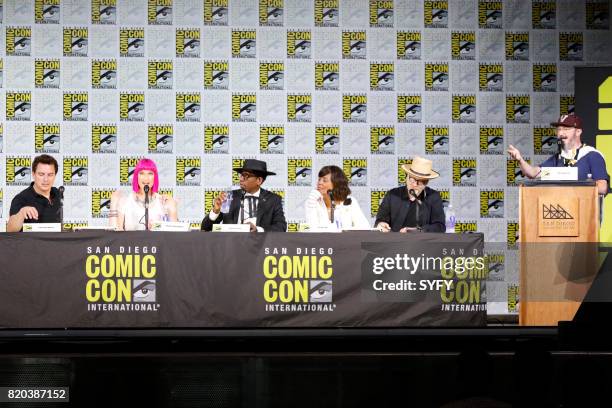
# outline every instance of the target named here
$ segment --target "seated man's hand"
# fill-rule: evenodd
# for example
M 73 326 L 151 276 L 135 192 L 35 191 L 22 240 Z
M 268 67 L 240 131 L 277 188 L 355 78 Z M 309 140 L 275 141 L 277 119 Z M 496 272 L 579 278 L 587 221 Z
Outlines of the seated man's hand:
M 384 222 L 381 222 L 377 224 L 377 229 L 382 232 L 390 232 L 391 230 L 391 229 L 388 223 Z
M 251 222 L 248 223 L 250 227 L 250 232 L 257 232 L 257 228 L 255 224 Z
M 32 219 L 37 220 L 38 218 L 38 212 L 36 208 L 31 206 L 27 206 L 20 209 L 19 213 L 21 217 L 23 217 L 24 220 L 28 219 Z
M 222 203 L 226 196 L 226 194 L 225 192 L 221 192 L 213 201 L 213 209 L 212 209 L 215 214 L 219 214 L 221 209 Z
M 405 233 L 416 232 L 418 229 L 414 227 L 404 227 L 398 232 L 403 233 Z

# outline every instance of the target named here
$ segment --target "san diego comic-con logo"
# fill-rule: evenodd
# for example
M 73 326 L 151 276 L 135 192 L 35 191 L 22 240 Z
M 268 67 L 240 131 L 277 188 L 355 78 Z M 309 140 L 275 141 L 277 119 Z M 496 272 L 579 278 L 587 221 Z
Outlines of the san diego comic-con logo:
M 367 94 L 342 94 L 342 116 L 343 122 L 352 122 L 365 123 L 367 120 Z
M 84 220 L 69 220 L 61 224 L 62 231 L 74 231 L 79 229 L 82 228 L 88 227 L 88 222 Z
M 443 208 L 446 210 L 450 204 L 450 191 L 447 189 L 441 189 L 439 190 L 438 190 L 441 200 L 442 200 Z
M 0 59 L 0 88 L 4 87 L 3 86 L 3 77 L 4 65 L 4 61 L 1 57 Z
M 585 13 L 586 27 L 588 29 L 597 29 L 606 30 L 610 28 L 609 23 L 610 12 L 609 7 L 609 2 L 606 0 L 587 0 Z
M 201 159 L 198 157 L 176 157 L 176 182 L 177 186 L 201 186 Z
M 280 61 L 270 62 L 259 62 L 260 84 L 260 90 L 284 90 L 284 63 Z
M 340 126 L 315 126 L 315 152 L 321 154 L 336 154 L 340 153 Z
M 533 71 L 533 88 L 534 92 L 556 92 L 557 78 L 557 68 L 556 64 L 533 64 L 532 73 Z
M 574 95 L 560 95 L 560 110 L 559 115 L 568 115 L 575 112 L 575 99 Z
M 279 125 L 260 125 L 260 153 L 265 154 L 265 153 L 284 154 L 285 150 L 285 130 L 283 126 Z
M 60 61 L 57 59 L 48 60 L 36 59 L 35 62 L 34 82 L 36 88 L 60 88 Z
M 109 218 L 110 209 L 111 197 L 115 189 L 93 189 L 91 199 L 91 212 L 92 218 L 98 219 L 103 218 Z
M 312 54 L 312 31 L 287 30 L 287 58 L 310 59 Z
M 117 89 L 117 59 L 100 60 L 94 59 L 92 62 L 92 88 L 97 89 Z
M 259 0 L 259 26 L 283 26 L 284 18 L 284 0 Z
M 173 0 L 148 0 L 147 15 L 147 20 L 149 25 L 171 25 L 172 23 L 173 10 L 172 6 L 173 4 Z
M 427 0 L 424 3 L 424 28 L 448 28 L 448 0 L 435 1 L 431 1 Z
M 478 0 L 478 18 L 479 28 L 484 29 L 499 29 L 503 28 L 503 2 L 495 0 Z
M 367 44 L 365 31 L 342 31 L 342 48 L 342 59 L 365 59 L 366 57 Z
M 533 0 L 532 3 L 532 27 L 535 29 L 556 29 L 556 0 Z
M 525 61 L 529 60 L 529 32 L 505 32 L 505 50 L 506 60 L 510 60 Z
M 370 126 L 370 153 L 375 154 L 395 154 L 395 128 L 391 126 Z
M 34 147 L 36 153 L 59 153 L 60 149 L 60 142 L 61 138 L 60 131 L 60 124 L 55 123 L 53 124 L 35 124 L 34 131 Z
M 6 156 L 6 186 L 22 186 L 29 185 L 31 181 L 31 163 L 32 161 L 30 157 L 20 156 Z
M 559 32 L 559 59 L 562 61 L 582 61 L 584 49 L 583 32 Z
M 145 48 L 145 30 L 142 28 L 120 28 L 119 37 L 119 49 L 121 57 L 143 57 Z
M 479 91 L 503 91 L 503 63 L 479 63 Z
M 158 272 L 156 263 L 158 251 L 156 247 L 109 247 L 87 247 L 84 269 L 86 279 L 84 294 L 87 301 L 87 311 L 98 312 L 103 311 L 108 312 L 123 311 L 138 312 L 157 312 L 160 307 L 156 294 L 156 287 Z
M 557 139 L 556 132 L 554 128 L 548 126 L 544 127 L 534 126 L 533 131 L 534 155 L 549 155 L 556 154 L 558 151 Z
M 509 284 L 507 287 L 507 309 L 509 313 L 518 313 L 518 306 L 520 293 L 520 289 L 518 285 Z
M 374 219 L 377 215 L 381 204 L 383 199 L 386 194 L 386 190 L 382 190 L 372 189 L 370 192 L 370 217 Z
M 396 170 L 397 174 L 397 182 L 399 186 L 405 185 L 406 181 L 406 174 L 402 167 L 404 165 L 410 166 L 412 162 L 412 158 L 398 158 L 397 162 L 397 166 Z
M 206 125 L 204 128 L 204 153 L 219 153 L 224 154 L 229 153 L 230 135 L 229 126 L 225 125 Z
M 93 123 L 91 128 L 92 146 L 92 153 L 117 153 L 117 126 L 114 124 Z
M 397 96 L 397 119 L 398 123 L 421 123 L 422 117 L 422 95 L 403 95 L 401 94 Z
M 421 32 L 419 31 L 398 31 L 396 35 L 397 59 L 410 60 L 421 60 L 421 51 L 422 47 Z
M 477 160 L 474 158 L 453 158 L 452 163 L 453 186 L 458 186 L 462 187 L 467 186 L 476 186 L 477 178 Z
M 120 93 L 119 115 L 121 121 L 144 121 L 145 115 L 145 96 L 143 92 L 136 92 L 132 93 Z
M 73 56 L 86 57 L 88 52 L 88 27 L 69 27 L 63 29 L 63 56 Z
M 340 78 L 339 63 L 335 62 L 315 62 L 315 90 L 338 90 L 339 86 Z
M 210 26 L 228 26 L 229 0 L 204 0 L 204 8 L 203 12 L 204 16 L 204 24 Z
M 392 91 L 394 88 L 394 63 L 370 63 L 370 90 L 375 91 Z
M 232 160 L 232 167 L 230 168 L 240 168 L 244 165 L 245 161 L 249 158 L 245 157 L 237 158 L 239 157 L 233 157 Z M 233 172 L 232 170 L 232 185 L 234 186 L 238 186 L 240 182 L 240 176 L 238 172 Z
M 35 0 L 34 8 L 35 24 L 59 24 L 60 20 L 60 0 Z
M 513 159 L 507 159 L 506 163 L 507 171 L 507 186 L 511 187 L 512 186 L 518 186 L 522 182 L 526 181 L 527 179 L 523 174 L 521 170 L 520 165 L 518 161 Z M 527 163 L 531 163 L 531 160 L 527 157 L 523 157 Z
M 475 221 L 459 221 L 455 223 L 455 233 L 475 233 L 478 231 L 477 222 Z
M 287 232 L 299 232 L 300 224 L 302 224 L 302 222 L 293 220 L 288 220 L 287 223 Z
M 448 126 L 426 126 L 425 131 L 425 150 L 426 154 L 450 154 L 450 132 Z
M 117 0 L 91 0 L 91 20 L 92 24 L 116 24 L 116 20 L 117 12 L 116 8 Z
M 306 186 L 310 187 L 312 184 L 312 159 L 308 158 L 287 158 L 287 166 L 288 186 Z
M 519 224 L 518 222 L 508 221 L 506 226 L 507 230 L 507 248 L 510 249 L 517 249 L 518 244 L 517 246 L 519 235 Z
M 505 277 L 505 256 L 504 252 L 499 252 L 488 252 L 485 258 L 487 269 L 487 279 L 490 281 L 503 281 Z
M 344 158 L 343 161 L 343 171 L 345 175 L 349 181 L 350 186 L 367 186 L 367 158 Z
M 0 153 L 3 153 L 3 124 L 0 124 Z M 1 204 L 0 203 L 0 208 L 2 208 Z
M 256 94 L 232 94 L 232 121 L 237 122 L 255 122 L 257 117 Z
M 200 29 L 188 29 L 176 28 L 175 39 L 176 57 L 195 58 L 199 58 L 201 46 L 200 33 Z
M 172 89 L 173 85 L 173 64 L 172 60 L 150 60 L 148 63 L 148 73 L 147 71 L 148 85 L 148 89 Z
M 393 27 L 394 7 L 394 0 L 369 0 L 369 17 L 370 27 Z
M 451 56 L 453 60 L 474 60 L 476 56 L 476 36 L 474 31 L 461 32 L 453 31 L 451 34 Z
M 162 125 L 149 125 L 147 134 L 148 138 L 148 151 L 150 154 L 155 153 L 164 153 L 168 154 L 173 153 L 173 126 L 170 124 L 166 124 Z
M 215 61 L 208 60 L 204 62 L 204 89 L 228 89 L 229 85 L 229 63 L 227 60 L 223 60 Z
M 30 91 L 22 92 L 10 92 L 6 91 L 6 119 L 13 121 L 28 121 L 31 119 L 32 105 L 32 96 Z
M 23 27 L 7 26 L 5 34 L 5 51 L 7 56 L 30 56 L 31 52 L 31 48 L 32 32 L 31 27 Z
M 71 156 L 63 158 L 63 178 L 62 178 L 64 185 L 79 186 L 86 186 L 88 183 L 88 157 L 84 156 L 74 157 Z
M 233 29 L 231 35 L 231 49 L 232 57 L 237 58 L 256 58 L 256 30 L 237 30 Z
M 134 170 L 138 162 L 143 157 L 133 157 L 121 156 L 119 162 L 120 167 L 119 170 L 119 178 L 121 186 L 132 186 L 132 181 Z
M 281 197 L 281 203 L 284 209 L 285 207 L 286 209 L 286 193 L 284 189 L 270 189 L 269 191 Z
M 452 95 L 452 107 L 451 114 L 453 123 L 475 123 L 476 121 L 477 114 L 476 95 L 472 94 L 473 95 Z
M 480 190 L 480 218 L 504 218 L 504 190 Z
M 88 93 L 84 92 L 65 92 L 63 95 L 63 120 L 68 121 L 86 121 L 88 117 Z
M 339 0 L 314 0 L 314 21 L 316 27 L 338 27 L 339 21 Z
M 501 126 L 481 126 L 479 130 L 479 138 L 480 154 L 487 155 L 504 155 L 504 128 Z
M 312 118 L 312 94 L 287 94 L 287 122 L 311 122 Z
M 449 87 L 450 77 L 449 71 L 449 67 L 448 63 L 425 63 L 425 91 L 448 91 Z
M 506 123 L 530 123 L 530 95 L 506 95 Z

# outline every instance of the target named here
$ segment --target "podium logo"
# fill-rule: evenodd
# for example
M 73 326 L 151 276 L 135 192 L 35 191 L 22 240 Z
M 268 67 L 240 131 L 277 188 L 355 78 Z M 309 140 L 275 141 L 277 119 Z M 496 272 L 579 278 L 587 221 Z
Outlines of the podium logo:
M 478 0 L 478 18 L 479 28 L 484 29 L 499 29 L 503 28 L 503 1 L 482 0 Z
M 449 154 L 450 150 L 450 134 L 448 126 L 427 126 L 425 129 L 425 150 L 426 154 Z
M 452 119 L 453 123 L 475 123 L 477 114 L 476 97 L 475 95 L 452 95 Z
M 314 0 L 314 21 L 316 27 L 338 27 L 339 21 L 339 0 Z
M 34 19 L 36 24 L 59 24 L 60 16 L 60 0 L 35 0 L 34 9 Z
M 209 214 L 213 207 L 213 203 L 215 198 L 219 197 L 223 191 L 224 190 L 209 189 L 205 189 L 204 194 L 204 212 L 205 214 Z
M 532 25 L 534 29 L 555 29 L 556 25 L 556 0 L 534 0 L 532 3 Z
M 256 100 L 256 94 L 232 94 L 232 121 L 237 122 L 255 122 L 257 117 Z
M 173 129 L 172 125 L 148 125 L 148 153 L 173 153 Z
M 315 129 L 315 152 L 323 154 L 338 154 L 340 151 L 340 128 L 337 126 L 316 126 Z
M 480 218 L 504 218 L 504 190 L 480 190 Z
M 172 5 L 172 0 L 148 0 L 147 16 L 148 24 L 151 25 L 168 25 L 172 24 L 172 16 L 173 12 Z
M 287 161 L 288 186 L 312 186 L 312 159 L 306 158 L 289 158 Z
M 448 91 L 449 87 L 449 68 L 448 63 L 425 63 L 425 90 L 430 91 Z
M 586 3 L 585 18 L 586 16 L 586 29 L 596 29 L 607 30 L 610 28 L 609 23 L 610 10 L 609 9 L 609 2 L 604 0 L 587 0 Z
M 172 89 L 173 83 L 173 64 L 171 60 L 157 61 L 148 61 L 148 89 Z
M 476 56 L 476 36 L 474 31 L 467 32 L 451 32 L 451 53 L 452 59 L 457 60 L 474 60 Z
M 86 121 L 88 116 L 88 94 L 85 92 L 80 92 L 76 93 L 63 93 L 63 119 L 67 121 Z
M 539 155 L 550 155 L 558 153 L 557 138 L 556 133 L 554 128 L 550 127 L 534 127 L 533 130 L 534 150 L 534 154 Z
M 287 33 L 287 58 L 300 58 L 307 59 L 311 58 L 312 50 L 312 41 L 311 39 L 312 35 L 311 31 L 301 31 L 289 30 Z
M 349 181 L 350 186 L 367 186 L 367 158 L 344 158 L 343 161 L 343 171 L 345 175 Z
M 394 63 L 370 63 L 370 89 L 373 91 L 392 91 L 394 88 Z
M 31 180 L 31 157 L 22 157 L 6 156 L 6 185 L 11 186 L 25 186 L 30 184 Z
M 228 24 L 229 0 L 204 0 L 204 24 L 210 26 L 227 26 Z
M 477 226 L 477 222 L 475 221 L 462 221 L 460 222 L 456 222 L 455 225 L 455 233 L 475 233 L 478 231 Z
M 536 92 L 556 92 L 557 76 L 557 66 L 554 64 L 533 64 L 533 90 Z
M 520 168 L 519 161 L 512 159 L 507 159 L 507 186 L 518 186 L 519 184 L 527 179 L 523 174 Z M 531 160 L 529 158 L 525 158 L 526 163 L 531 163 Z
M 369 13 L 370 27 L 393 27 L 394 5 L 393 0 L 370 0 Z
M 448 28 L 448 0 L 437 1 L 433 1 L 425 0 L 424 3 L 424 24 L 425 28 Z
M 506 32 L 505 37 L 505 48 L 506 60 L 514 60 L 525 61 L 529 60 L 529 32 Z
M 119 176 L 121 186 L 132 186 L 132 181 L 134 170 L 137 164 L 141 157 L 120 157 L 120 178 Z
M 260 68 L 260 90 L 280 90 L 284 89 L 284 62 L 260 62 L 259 66 Z
M 421 32 L 417 31 L 398 31 L 396 35 L 397 59 L 410 60 L 421 60 Z
M 32 33 L 30 27 L 18 27 L 10 26 L 6 27 L 5 50 L 7 56 L 30 56 L 31 52 L 31 43 Z
M 93 189 L 91 199 L 91 210 L 92 218 L 98 219 L 103 218 L 108 218 L 110 211 L 111 197 L 114 191 L 113 189 Z
M 196 58 L 200 58 L 200 49 L 201 45 L 200 36 L 200 29 L 176 29 L 175 40 L 176 53 L 176 57 Z
M 140 92 L 138 93 L 120 93 L 120 104 L 119 106 L 120 118 L 121 121 L 144 121 L 145 113 L 145 97 L 144 93 Z
M 506 95 L 506 122 L 510 124 L 511 123 L 530 123 L 530 95 Z
M 570 213 L 559 204 L 543 204 L 542 209 L 542 219 L 559 220 L 573 220 L 574 218 Z
M 481 63 L 479 66 L 479 87 L 480 91 L 503 91 L 503 64 L 492 64 Z
M 422 95 L 397 95 L 397 121 L 400 123 L 420 123 L 422 118 Z
M 82 186 L 86 186 L 88 183 L 88 157 L 64 157 L 63 162 L 63 182 L 65 185 Z
M 63 28 L 63 56 L 87 56 L 88 48 L 88 27 L 73 27 L 71 28 Z
M 204 89 L 228 89 L 229 83 L 229 61 L 210 61 L 204 61 Z
M 58 153 L 60 150 L 60 124 L 36 124 L 34 129 L 35 133 L 35 140 L 34 144 L 36 153 Z
M 178 186 L 200 186 L 201 182 L 201 159 L 197 157 L 176 157 L 176 182 Z
M 367 94 L 344 94 L 342 97 L 342 112 L 343 122 L 367 122 Z
M 583 61 L 583 48 L 584 50 L 583 33 L 581 32 L 559 32 L 559 59 L 562 61 Z
M 377 216 L 380 206 L 386 194 L 386 190 L 371 190 L 370 193 L 370 206 L 371 210 L 370 215 L 373 219 Z
M 92 60 L 92 88 L 99 89 L 116 89 L 117 85 L 117 62 L 114 58 L 110 60 Z
M 402 186 L 406 184 L 406 178 L 407 180 L 406 173 L 403 171 L 402 166 L 405 165 L 410 166 L 412 162 L 412 159 L 408 158 L 398 158 L 397 165 L 397 177 L 398 185 Z
M 237 58 L 255 58 L 256 54 L 256 30 L 232 30 L 231 39 L 231 47 L 232 57 Z
M 452 163 L 453 185 L 462 187 L 465 186 L 476 186 L 477 178 L 477 162 L 475 158 L 459 159 L 454 158 Z
M 117 0 L 91 0 L 91 20 L 93 24 L 116 24 L 116 6 Z
M 560 115 L 568 115 L 572 113 L 574 113 L 575 107 L 575 99 L 574 95 L 560 95 Z
M 123 57 L 144 57 L 145 34 L 143 28 L 120 28 L 119 46 L 120 56 Z
M 312 94 L 287 94 L 287 122 L 311 122 L 312 118 Z
M 229 126 L 223 125 L 206 125 L 204 129 L 204 153 L 223 153 L 221 154 L 229 153 L 229 145 L 230 141 L 229 130 Z
M 377 154 L 395 154 L 395 127 L 384 127 L 370 126 L 370 153 Z
M 502 155 L 504 154 L 504 130 L 502 126 L 484 127 L 481 126 L 479 130 L 479 139 L 480 153 L 485 155 L 489 154 Z
M 518 222 L 514 222 L 508 221 L 507 224 L 507 245 L 508 249 L 516 249 L 519 236 L 519 226 Z
M 285 131 L 283 126 L 260 126 L 260 153 L 267 153 L 284 154 L 285 138 Z
M 343 59 L 366 59 L 366 31 L 342 31 L 342 55 Z
M 339 64 L 335 62 L 315 62 L 315 90 L 339 90 L 339 74 L 340 76 L 339 68 Z
M 259 0 L 259 26 L 283 26 L 284 16 L 284 0 Z
M 6 92 L 6 119 L 16 121 L 29 121 L 31 118 L 31 92 Z
M 59 88 L 60 84 L 60 61 L 56 59 L 52 60 L 43 60 L 37 59 L 35 62 L 34 80 L 36 88 Z
M 91 129 L 92 133 L 92 153 L 117 153 L 117 126 L 113 124 L 93 124 Z

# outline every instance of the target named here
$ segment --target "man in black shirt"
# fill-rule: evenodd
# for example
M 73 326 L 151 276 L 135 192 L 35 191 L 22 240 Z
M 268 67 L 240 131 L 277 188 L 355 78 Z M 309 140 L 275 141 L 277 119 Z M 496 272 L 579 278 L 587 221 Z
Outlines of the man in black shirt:
M 35 158 L 32 165 L 32 173 L 33 181 L 29 187 L 21 192 L 12 199 L 10 210 L 10 216 L 7 227 L 7 232 L 17 232 L 22 230 L 24 223 L 61 223 L 61 203 L 59 190 L 53 186 L 58 169 L 58 162 L 51 156 L 43 154 Z

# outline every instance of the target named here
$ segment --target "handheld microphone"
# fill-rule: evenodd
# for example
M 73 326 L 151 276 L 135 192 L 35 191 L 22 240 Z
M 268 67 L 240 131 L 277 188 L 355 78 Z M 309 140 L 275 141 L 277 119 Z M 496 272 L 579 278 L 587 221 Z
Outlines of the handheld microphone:
M 145 198 L 145 229 L 149 231 L 149 195 L 150 187 L 147 185 L 144 186 Z
M 65 188 L 64 186 L 60 186 L 58 189 L 59 191 L 60 209 L 60 222 L 63 226 L 63 208 L 64 194 Z
M 333 190 L 328 190 L 328 194 L 330 199 L 331 204 L 330 219 L 331 223 L 333 224 L 335 220 L 334 221 L 335 204 L 333 194 Z
M 241 207 L 240 216 L 240 223 L 243 224 L 244 222 L 244 200 L 246 195 L 246 191 L 243 189 L 241 189 L 240 198 L 240 209 Z

